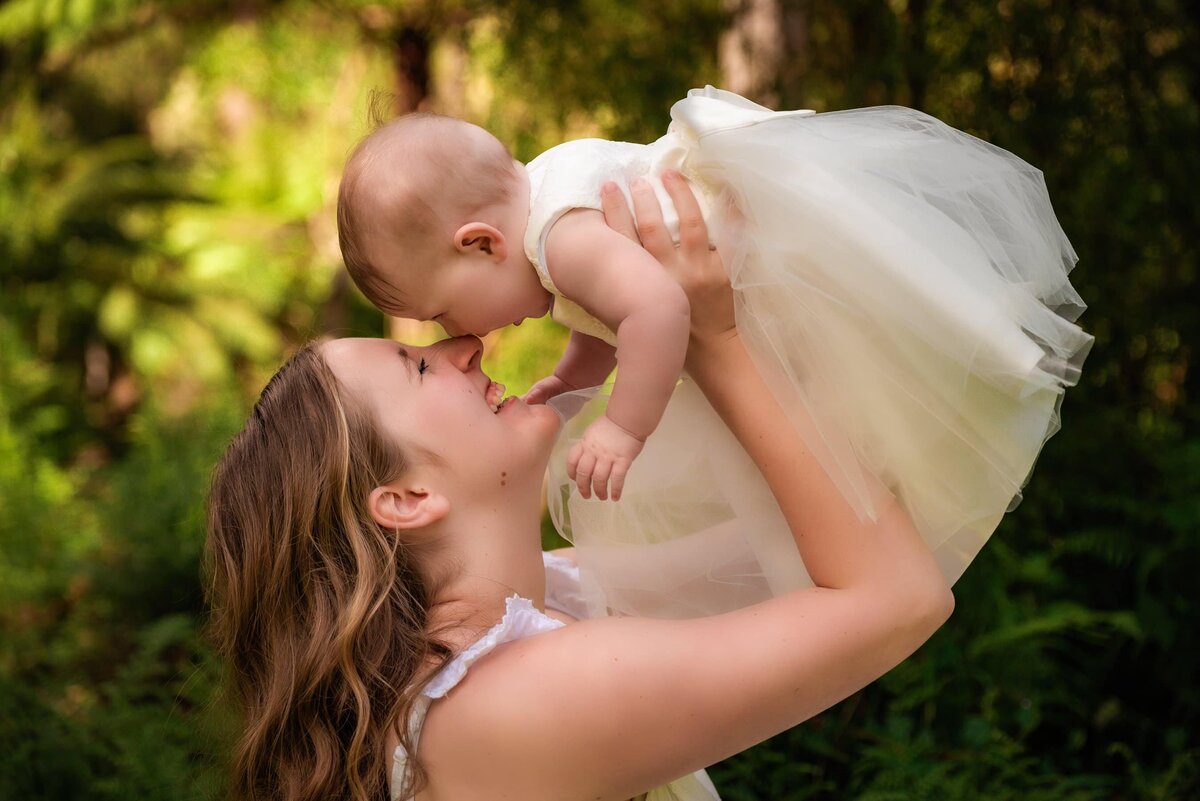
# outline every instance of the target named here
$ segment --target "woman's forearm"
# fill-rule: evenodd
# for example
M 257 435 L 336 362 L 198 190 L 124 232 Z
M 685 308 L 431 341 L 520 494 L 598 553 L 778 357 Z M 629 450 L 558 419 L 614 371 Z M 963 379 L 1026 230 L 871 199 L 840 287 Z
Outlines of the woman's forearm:
M 785 516 L 810 576 L 819 587 L 843 588 L 858 584 L 896 580 L 915 589 L 925 587 L 935 594 L 949 593 L 929 551 L 898 504 L 882 485 L 877 483 L 876 500 L 878 520 L 861 522 L 773 397 L 736 332 L 708 341 L 693 341 L 688 358 L 689 373 L 761 471 Z
M 875 492 L 877 515 L 874 521 L 861 522 L 797 431 L 812 421 L 788 419 L 750 358 L 736 329 L 733 294 L 720 250 L 710 247 L 704 215 L 682 176 L 668 169 L 662 179 L 680 217 L 678 247 L 666 232 L 656 195 L 644 181 L 631 184 L 636 224 L 615 185 L 606 185 L 601 197 L 606 215 L 615 228 L 636 237 L 686 292 L 690 309 L 691 334 L 686 361 L 687 370 L 763 474 L 787 522 L 808 572 L 818 586 L 833 588 L 857 587 L 869 594 L 880 589 L 884 595 L 870 600 L 872 610 L 918 603 L 910 621 L 943 621 L 952 606 L 952 596 L 931 554 L 901 507 L 877 481 Z

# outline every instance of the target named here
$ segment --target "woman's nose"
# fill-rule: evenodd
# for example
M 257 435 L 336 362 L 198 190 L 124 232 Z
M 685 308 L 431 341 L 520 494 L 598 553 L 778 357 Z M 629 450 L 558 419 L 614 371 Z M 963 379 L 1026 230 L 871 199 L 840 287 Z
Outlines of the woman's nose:
M 478 337 L 471 335 L 463 335 L 448 340 L 444 340 L 436 346 L 441 351 L 444 358 L 462 372 L 467 372 L 477 368 L 480 363 L 483 346 L 481 341 Z

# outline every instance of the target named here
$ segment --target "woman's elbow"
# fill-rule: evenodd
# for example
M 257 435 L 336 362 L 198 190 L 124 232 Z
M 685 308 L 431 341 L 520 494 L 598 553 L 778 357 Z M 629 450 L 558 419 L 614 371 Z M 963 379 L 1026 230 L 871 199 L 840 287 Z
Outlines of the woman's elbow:
M 917 593 L 910 603 L 909 609 L 911 613 L 913 627 L 922 635 L 922 642 L 933 634 L 950 618 L 955 606 L 955 599 L 949 584 L 939 575 L 939 580 Z

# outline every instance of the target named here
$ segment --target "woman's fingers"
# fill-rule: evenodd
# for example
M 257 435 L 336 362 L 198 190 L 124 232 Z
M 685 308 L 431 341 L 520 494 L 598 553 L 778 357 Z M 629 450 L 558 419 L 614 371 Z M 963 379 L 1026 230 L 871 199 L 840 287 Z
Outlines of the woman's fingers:
M 694 342 L 697 338 L 706 339 L 723 335 L 734 328 L 734 318 L 732 296 L 728 275 L 719 253 L 710 246 L 707 225 L 692 189 L 678 171 L 668 170 L 663 172 L 663 184 L 671 199 L 679 218 L 681 246 L 671 259 L 659 259 L 687 293 L 690 305 L 691 334 Z M 726 214 L 732 220 L 737 211 L 731 207 Z
M 659 261 L 665 263 L 674 256 L 674 243 L 664 221 L 661 208 L 653 189 L 646 180 L 640 178 L 633 181 L 630 185 L 638 233 L 643 247 Z
M 604 184 L 601 189 L 601 204 L 607 225 L 615 231 L 629 238 L 635 242 L 639 241 L 635 220 L 627 204 L 624 196 L 615 182 L 609 181 Z
M 676 247 L 666 226 L 659 200 L 650 184 L 645 179 L 637 179 L 630 184 L 635 222 L 619 189 L 611 183 L 602 188 L 601 198 L 606 219 L 610 227 L 640 243 L 683 288 L 690 300 L 691 337 L 707 339 L 725 334 L 734 328 L 732 293 L 727 273 L 720 254 L 710 246 L 707 224 L 691 187 L 677 170 L 665 170 L 662 175 L 663 185 L 677 213 L 680 224 L 680 246 Z M 609 477 L 609 495 L 618 498 L 624 478 L 615 469 Z M 734 225 L 741 220 L 736 208 L 730 206 L 724 214 L 727 223 Z M 576 464 L 569 464 L 569 476 L 579 484 L 580 478 L 575 471 Z
M 699 257 L 703 250 L 709 249 L 709 240 L 707 226 L 696 197 L 677 170 L 669 169 L 662 174 L 663 185 L 671 199 L 679 219 L 679 227 L 680 245 L 686 259 Z

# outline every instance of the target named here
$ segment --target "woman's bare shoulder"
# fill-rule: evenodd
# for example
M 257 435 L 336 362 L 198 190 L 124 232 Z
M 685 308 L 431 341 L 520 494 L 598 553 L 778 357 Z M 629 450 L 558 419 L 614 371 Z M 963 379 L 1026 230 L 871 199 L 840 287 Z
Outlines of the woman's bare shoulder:
M 689 620 L 610 618 L 583 621 L 505 644 L 474 664 L 466 678 L 445 698 L 432 704 L 418 750 L 430 773 L 430 799 L 487 797 L 502 785 L 512 797 L 557 799 L 581 796 L 619 801 L 704 767 L 790 727 L 856 691 L 911 652 L 912 645 L 887 646 L 863 659 L 861 641 L 909 643 L 898 631 L 912 617 L 881 612 L 877 599 L 854 593 L 807 589 L 723 615 Z

